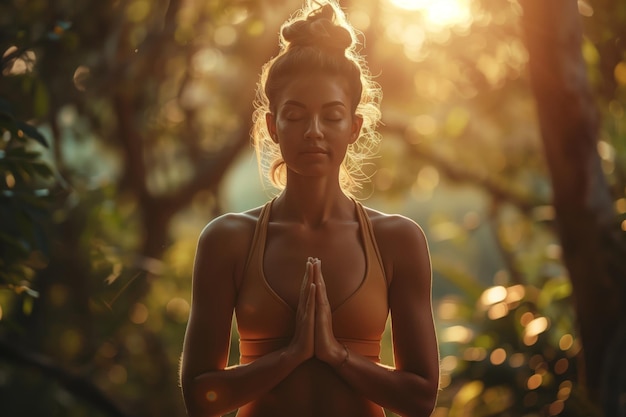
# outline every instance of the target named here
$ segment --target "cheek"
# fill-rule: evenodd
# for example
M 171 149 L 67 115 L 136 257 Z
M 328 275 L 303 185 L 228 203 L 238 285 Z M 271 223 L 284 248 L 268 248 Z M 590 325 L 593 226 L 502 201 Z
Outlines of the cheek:
M 276 127 L 277 125 L 277 130 L 285 132 L 292 131 L 296 131 L 302 123 L 297 123 L 293 122 L 293 121 L 289 122 L 285 120 L 280 120 L 280 118 L 277 122 Z

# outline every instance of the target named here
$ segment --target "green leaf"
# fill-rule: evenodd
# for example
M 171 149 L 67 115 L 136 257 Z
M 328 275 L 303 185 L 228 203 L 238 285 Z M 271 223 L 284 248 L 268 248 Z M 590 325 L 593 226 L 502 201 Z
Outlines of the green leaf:
M 39 152 L 32 151 L 28 151 L 22 147 L 19 147 L 8 150 L 5 157 L 12 160 L 33 161 L 37 160 L 40 156 Z
M 15 121 L 12 116 L 4 113 L 0 109 L 0 133 L 3 129 L 9 131 L 11 134 L 11 138 L 19 138 L 18 133 L 19 129 Z
M 27 124 L 28 123 L 18 121 L 16 123 L 17 127 L 23 131 L 26 136 L 30 138 L 35 140 L 44 146 L 48 148 L 48 144 L 45 138 L 36 128 L 31 125 Z
M 53 172 L 52 170 L 47 164 L 43 163 L 34 163 L 32 165 L 35 171 L 40 177 L 45 178 L 49 178 L 53 176 Z

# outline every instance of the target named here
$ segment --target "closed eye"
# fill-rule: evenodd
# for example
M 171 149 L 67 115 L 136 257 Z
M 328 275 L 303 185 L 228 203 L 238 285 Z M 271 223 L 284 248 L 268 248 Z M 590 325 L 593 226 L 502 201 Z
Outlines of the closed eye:
M 303 119 L 303 114 L 299 112 L 293 112 L 285 115 L 285 119 L 289 121 L 298 121 Z
M 324 118 L 329 121 L 339 121 L 343 120 L 344 116 L 345 115 L 341 112 L 334 111 L 336 112 L 331 112 L 325 115 Z

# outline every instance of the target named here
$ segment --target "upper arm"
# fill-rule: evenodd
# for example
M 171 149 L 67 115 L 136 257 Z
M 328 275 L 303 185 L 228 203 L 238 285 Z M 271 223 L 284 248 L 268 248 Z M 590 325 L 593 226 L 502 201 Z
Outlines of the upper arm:
M 429 251 L 426 238 L 421 228 L 411 220 L 400 216 L 389 216 L 377 237 L 384 257 L 390 257 L 391 271 L 392 275 L 389 290 L 389 300 L 391 313 L 395 368 L 414 373 L 426 379 L 436 392 L 439 375 L 439 356 L 432 309 L 432 275 Z
M 205 372 L 223 369 L 227 366 L 232 318 L 236 300 L 236 275 L 245 261 L 246 242 L 250 239 L 240 215 L 226 215 L 215 220 L 205 227 L 199 238 L 193 268 L 191 309 L 184 340 L 181 370 L 181 380 L 183 387 L 195 377 Z

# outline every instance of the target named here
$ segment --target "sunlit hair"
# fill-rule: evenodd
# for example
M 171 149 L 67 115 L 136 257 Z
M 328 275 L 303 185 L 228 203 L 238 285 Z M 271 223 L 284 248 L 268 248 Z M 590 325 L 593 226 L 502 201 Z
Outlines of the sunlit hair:
M 318 71 L 343 76 L 348 83 L 352 100 L 352 112 L 359 115 L 364 119 L 359 138 L 355 143 L 349 146 L 341 167 L 339 180 L 343 191 L 350 195 L 357 191 L 368 177 L 363 170 L 364 162 L 373 156 L 381 137 L 376 129 L 381 117 L 380 107 L 381 91 L 379 85 L 373 81 L 363 57 L 357 51 L 358 42 L 354 28 L 348 23 L 342 9 L 333 1 L 324 1 L 320 2 L 308 0 L 306 5 L 281 26 L 279 39 L 281 48 L 279 54 L 263 66 L 260 81 L 257 87 L 252 135 L 262 176 L 268 179 L 272 185 L 280 189 L 286 186 L 286 168 L 278 146 L 271 138 L 266 125 L 266 113 L 270 112 L 276 115 L 276 97 L 289 81 L 300 74 Z

